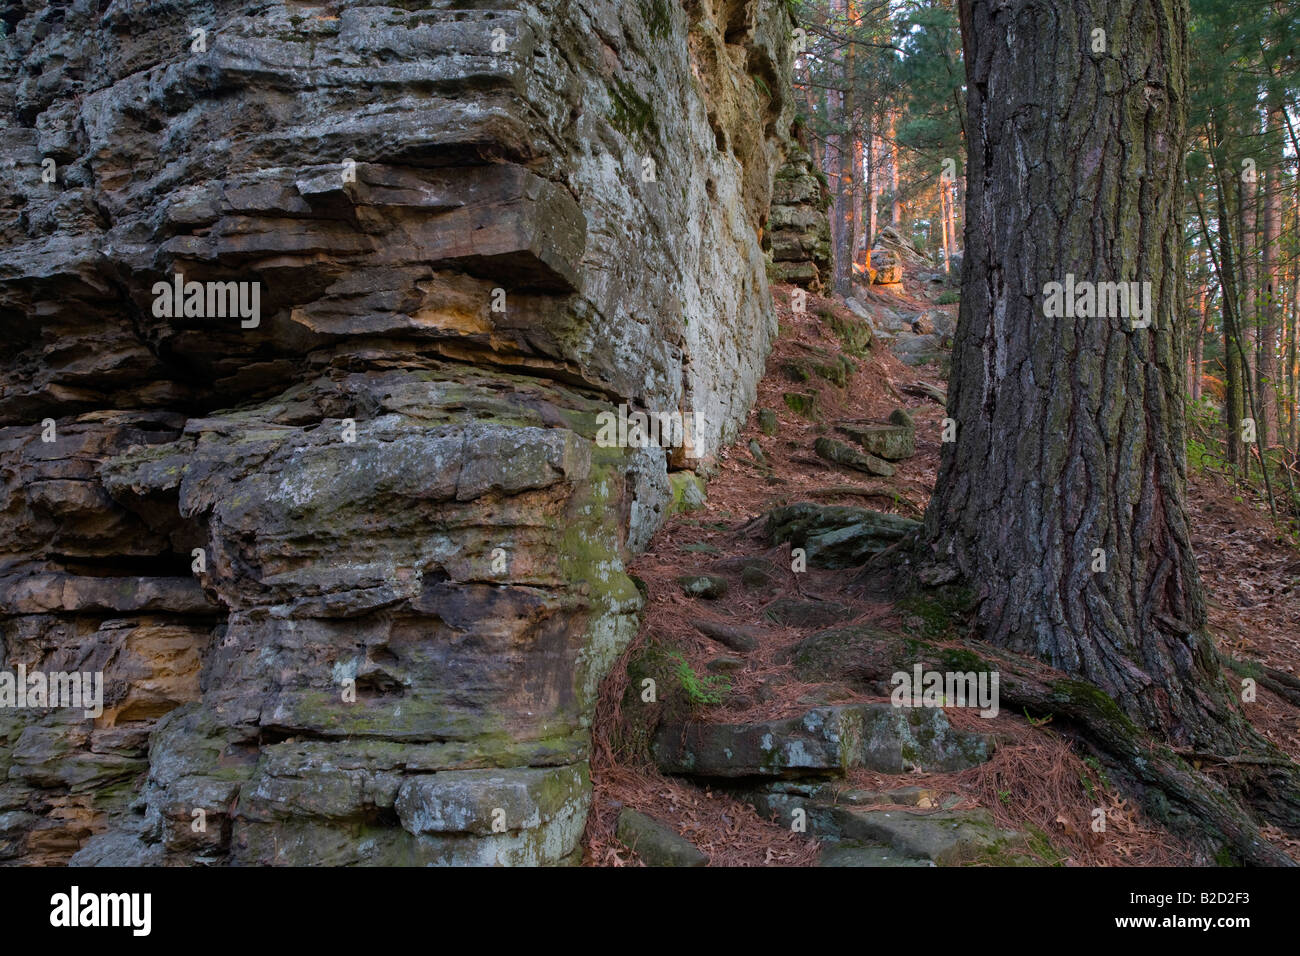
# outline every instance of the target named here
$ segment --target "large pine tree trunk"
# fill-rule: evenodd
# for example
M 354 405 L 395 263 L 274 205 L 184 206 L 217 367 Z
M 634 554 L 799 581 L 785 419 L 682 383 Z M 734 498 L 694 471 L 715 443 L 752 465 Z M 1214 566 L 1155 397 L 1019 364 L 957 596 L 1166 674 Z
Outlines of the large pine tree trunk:
M 1183 330 L 1172 323 L 1180 314 L 1180 221 L 1186 85 L 1187 0 L 962 0 L 961 11 L 967 71 L 969 151 L 965 261 L 948 412 L 958 422 L 957 441 L 946 446 L 925 529 L 941 578 L 950 568 L 975 588 L 977 626 L 987 642 L 1041 659 L 1104 690 L 1138 724 L 1177 743 L 1209 748 L 1225 742 L 1220 723 L 1231 704 L 1213 649 L 1204 635 L 1205 609 L 1184 510 Z M 1153 328 L 1134 330 L 1125 318 L 1046 318 L 1044 289 L 1069 273 L 1077 282 L 1150 282 Z M 1092 53 L 1092 30 L 1106 29 L 1106 53 Z

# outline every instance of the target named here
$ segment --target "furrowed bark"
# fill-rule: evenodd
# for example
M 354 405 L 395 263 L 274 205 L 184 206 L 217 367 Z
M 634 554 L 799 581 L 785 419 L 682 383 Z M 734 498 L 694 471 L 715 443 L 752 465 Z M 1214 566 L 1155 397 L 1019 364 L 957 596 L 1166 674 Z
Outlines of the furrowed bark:
M 968 0 L 962 4 L 970 133 L 965 264 L 948 413 L 959 422 L 957 441 L 947 445 L 925 528 L 934 554 L 977 587 L 980 633 L 993 644 L 1042 659 L 1103 689 L 1138 723 L 1191 746 L 1213 746 L 1227 694 L 1212 649 L 1202 633 L 1205 612 L 1184 510 L 1184 430 L 1179 257 L 1187 10 L 1182 0 L 1097 0 L 1039 3 Z M 1149 283 L 1153 327 L 1137 330 L 1123 317 L 1045 318 L 1044 288 L 1069 274 L 1082 281 Z M 1092 52 L 1094 29 L 1106 30 L 1106 52 Z M 1093 571 L 1100 548 L 1106 570 Z
M 958 423 L 957 442 L 946 444 L 935 491 L 925 518 L 922 582 L 959 581 L 971 591 L 974 635 L 1003 652 L 1037 659 L 1068 676 L 1072 693 L 1019 667 L 1005 692 L 1010 701 L 1067 717 L 1140 780 L 1185 808 L 1181 827 L 1207 826 L 1244 862 L 1278 864 L 1290 860 L 1260 837 L 1257 821 L 1235 798 L 1248 802 L 1260 818 L 1300 832 L 1300 769 L 1254 731 L 1238 709 L 1205 626 L 1206 612 L 1185 514 L 1184 351 L 1181 233 L 1188 9 L 1185 0 L 963 0 L 960 7 L 967 71 L 969 148 L 964 271 L 947 411 Z M 1137 282 L 1150 291 L 1149 328 L 1111 310 L 1049 317 L 1044 307 L 1049 284 L 1070 282 Z M 1231 261 L 1223 262 L 1224 299 L 1232 296 Z M 1217 768 L 1223 783 L 1195 770 L 1190 761 Z

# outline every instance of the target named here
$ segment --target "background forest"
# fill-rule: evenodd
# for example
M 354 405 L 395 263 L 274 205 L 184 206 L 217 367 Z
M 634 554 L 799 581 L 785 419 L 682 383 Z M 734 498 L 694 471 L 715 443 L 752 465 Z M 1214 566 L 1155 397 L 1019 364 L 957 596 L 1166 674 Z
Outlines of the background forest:
M 1300 183 L 1297 177 L 1297 11 L 1287 4 L 1192 0 L 1188 157 L 1183 250 L 1185 282 L 1182 317 L 1187 352 L 1188 450 L 1190 467 L 1218 471 L 1259 491 L 1279 521 L 1297 512 L 1297 319 L 1300 313 Z M 791 0 L 807 33 L 805 54 L 797 59 L 795 76 L 811 152 L 833 195 L 834 290 L 848 295 L 854 263 L 861 269 L 879 231 L 891 225 L 951 270 L 960 266 L 964 212 L 964 81 L 960 29 L 953 0 Z

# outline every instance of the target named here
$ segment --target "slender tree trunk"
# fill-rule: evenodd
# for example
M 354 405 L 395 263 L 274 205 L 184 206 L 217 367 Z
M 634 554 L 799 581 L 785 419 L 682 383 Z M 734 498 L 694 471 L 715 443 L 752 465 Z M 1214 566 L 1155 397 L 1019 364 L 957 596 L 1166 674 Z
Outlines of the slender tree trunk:
M 1228 194 L 1221 180 L 1215 191 L 1218 208 L 1217 244 L 1219 249 L 1220 281 L 1222 319 L 1221 323 L 1224 352 L 1224 402 L 1222 418 L 1225 431 L 1227 460 L 1234 471 L 1248 465 L 1241 433 L 1241 422 L 1245 412 L 1245 398 L 1243 380 L 1242 346 L 1234 330 L 1238 330 L 1241 323 L 1240 305 L 1242 301 L 1238 280 L 1241 273 L 1238 265 L 1231 229 L 1232 218 L 1228 210 Z
M 1265 179 L 1261 272 L 1261 326 L 1259 335 L 1257 397 L 1260 419 L 1258 430 L 1262 450 L 1274 445 L 1277 434 L 1277 411 L 1276 398 L 1278 318 L 1281 288 L 1278 274 L 1279 246 L 1281 231 L 1281 156 L 1276 165 L 1270 164 Z M 1281 129 L 1280 109 L 1272 106 L 1267 112 L 1269 129 Z
M 1238 177 L 1240 197 L 1239 212 L 1239 239 L 1240 287 L 1243 293 L 1242 310 L 1242 349 L 1246 366 L 1242 371 L 1246 382 L 1254 381 L 1254 343 L 1258 317 L 1257 286 L 1258 272 L 1256 264 L 1257 246 L 1255 235 L 1257 224 L 1256 206 L 1257 196 L 1257 186 L 1253 178 L 1245 181 Z
M 830 97 L 828 96 L 825 110 L 819 107 L 818 98 L 812 82 L 812 74 L 807 55 L 799 58 L 804 62 L 801 70 L 807 108 L 809 117 L 814 117 L 829 110 Z M 810 154 L 813 159 L 815 168 L 825 172 L 823 149 L 820 139 L 815 136 L 808 136 Z
M 931 580 L 955 576 L 974 585 L 976 623 L 985 640 L 1083 677 L 1109 695 L 1137 724 L 1175 741 L 1202 746 L 1224 743 L 1223 721 L 1232 704 L 1211 643 L 1204 634 L 1205 608 L 1184 510 L 1183 330 L 1170 322 L 1180 312 L 1181 160 L 1185 135 L 1187 9 L 1183 0 L 963 0 L 961 7 L 968 84 L 967 247 L 948 408 L 958 424 L 957 441 L 946 445 L 925 528 L 935 561 Z M 1153 327 L 1136 329 L 1120 317 L 1045 318 L 1048 284 L 1064 282 L 1069 273 L 1076 281 L 1149 283 Z M 1100 25 L 1123 52 L 1124 69 L 1144 82 L 1102 87 L 1103 70 L 1086 53 L 1090 32 Z M 1074 203 L 1079 195 L 1109 197 L 1106 203 Z
M 1300 458 L 1300 348 L 1298 326 L 1300 326 L 1300 263 L 1296 263 L 1292 277 L 1293 287 L 1291 321 L 1289 325 L 1287 349 L 1288 379 L 1290 435 L 1290 448 L 1293 454 Z M 1295 221 L 1298 235 L 1300 233 L 1300 202 L 1298 202 Z
M 1195 335 L 1189 355 L 1190 394 L 1193 403 L 1201 399 L 1203 350 L 1204 335 L 1208 320 L 1208 273 L 1205 262 L 1206 254 L 1202 247 L 1198 252 L 1198 309 L 1191 324 L 1195 329 Z
M 855 46 L 849 43 L 843 54 L 843 64 L 839 74 L 842 88 L 840 122 L 844 131 L 839 143 L 838 166 L 833 173 L 836 184 L 833 209 L 832 236 L 834 255 L 832 288 L 842 295 L 850 295 L 853 257 L 852 239 L 854 231 L 853 222 L 854 184 L 858 178 L 854 176 L 856 108 L 853 78 L 855 71 Z M 848 0 L 841 8 L 847 17 L 852 17 L 852 1 Z
M 941 182 L 938 189 L 939 196 L 940 212 L 941 234 L 943 253 L 943 267 L 946 274 L 950 272 L 949 243 L 949 219 L 947 205 L 947 187 Z
M 952 186 L 945 183 L 942 187 L 944 193 L 947 219 L 947 227 L 945 235 L 945 272 L 951 272 L 951 261 L 955 253 L 957 246 L 956 232 L 957 228 L 957 219 Z
M 864 195 L 870 198 L 875 171 L 874 155 L 869 134 L 859 134 L 854 140 L 852 187 L 853 200 L 851 209 L 850 244 L 851 253 L 850 262 L 856 261 L 859 248 L 864 243 Z M 866 228 L 865 243 L 869 246 L 875 229 L 874 214 L 873 208 L 870 225 Z M 864 154 L 866 163 L 865 180 L 863 174 Z M 867 137 L 865 150 L 863 135 Z
M 890 161 L 892 200 L 891 209 L 891 224 L 899 228 L 902 224 L 903 214 L 900 193 L 900 152 L 897 140 L 896 126 L 897 122 L 897 112 L 890 112 L 890 119 L 889 134 L 890 140 Z
M 875 197 L 879 180 L 878 165 L 878 156 L 873 135 L 868 134 L 866 141 L 867 145 L 865 150 L 867 170 L 863 190 L 864 195 L 860 200 L 858 206 L 859 222 L 864 224 L 863 245 L 869 250 L 877 232 L 877 218 Z M 863 207 L 863 201 L 867 204 Z

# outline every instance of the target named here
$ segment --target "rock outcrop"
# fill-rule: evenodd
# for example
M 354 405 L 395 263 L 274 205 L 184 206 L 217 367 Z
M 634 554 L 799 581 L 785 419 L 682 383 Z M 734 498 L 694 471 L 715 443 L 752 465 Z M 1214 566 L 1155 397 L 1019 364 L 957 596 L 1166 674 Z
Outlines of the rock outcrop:
M 642 600 L 622 561 L 649 541 L 669 503 L 668 469 L 712 456 L 745 419 L 775 328 L 762 245 L 775 175 L 789 152 L 789 11 L 779 0 L 557 0 L 464 4 L 159 2 L 17 2 L 0 71 L 0 168 L 11 187 L 0 201 L 0 328 L 8 345 L 0 378 L 0 669 L 103 673 L 103 710 L 0 707 L 0 860 L 33 863 L 550 863 L 575 861 L 588 805 L 589 724 L 598 681 L 635 632 Z M 690 424 L 675 448 L 609 446 L 601 431 L 618 409 L 681 416 Z
M 933 268 L 933 262 L 918 250 L 912 242 L 901 234 L 893 225 L 882 228 L 876 235 L 869 253 L 869 274 L 871 284 L 889 285 L 901 283 L 905 271 L 921 268 Z
M 776 281 L 796 284 L 817 293 L 828 287 L 832 269 L 831 235 L 828 214 L 831 198 L 823 176 L 806 150 L 800 148 L 792 151 L 783 167 L 777 172 L 768 231 L 764 241 L 772 259 L 772 274 Z

